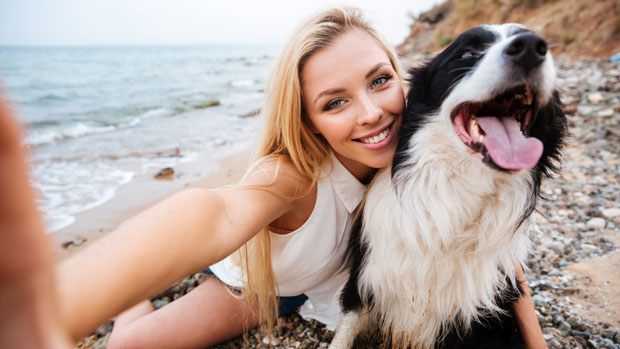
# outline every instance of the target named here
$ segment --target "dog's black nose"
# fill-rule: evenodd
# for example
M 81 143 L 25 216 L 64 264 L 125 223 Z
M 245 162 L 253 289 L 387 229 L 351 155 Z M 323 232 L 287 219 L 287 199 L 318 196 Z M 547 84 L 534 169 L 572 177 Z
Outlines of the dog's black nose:
M 521 34 L 511 42 L 509 46 L 505 48 L 504 53 L 512 62 L 521 67 L 527 72 L 541 64 L 543 61 L 547 52 L 547 43 L 539 36 L 533 33 Z

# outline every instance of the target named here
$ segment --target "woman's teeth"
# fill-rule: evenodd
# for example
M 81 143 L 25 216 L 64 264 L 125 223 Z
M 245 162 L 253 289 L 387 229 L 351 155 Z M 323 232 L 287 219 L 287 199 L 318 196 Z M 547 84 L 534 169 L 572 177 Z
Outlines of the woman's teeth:
M 363 143 L 372 144 L 378 143 L 379 142 L 385 140 L 387 136 L 389 133 L 390 128 L 388 127 L 382 132 L 378 135 L 375 136 L 362 139 L 360 139 Z

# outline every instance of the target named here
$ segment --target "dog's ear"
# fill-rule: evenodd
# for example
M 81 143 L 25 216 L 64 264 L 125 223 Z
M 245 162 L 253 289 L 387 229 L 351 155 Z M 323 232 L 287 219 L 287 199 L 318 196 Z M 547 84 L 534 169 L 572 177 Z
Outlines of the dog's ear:
M 552 98 L 547 105 L 543 106 L 539 109 L 534 121 L 530 128 L 531 129 L 530 136 L 537 138 L 542 141 L 544 148 L 543 153 L 535 169 L 547 176 L 554 172 L 558 172 L 561 158 L 561 149 L 563 148 L 567 131 L 567 120 L 562 108 L 560 97 L 558 92 L 554 91 Z

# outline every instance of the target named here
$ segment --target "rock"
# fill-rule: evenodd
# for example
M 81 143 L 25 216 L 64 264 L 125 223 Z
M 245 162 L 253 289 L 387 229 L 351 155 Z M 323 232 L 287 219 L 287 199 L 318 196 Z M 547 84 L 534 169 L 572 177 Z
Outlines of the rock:
M 600 103 L 603 99 L 603 98 L 602 94 L 597 92 L 598 93 L 592 93 L 588 95 L 588 99 L 590 102 L 591 103 L 596 104 Z
M 169 167 L 161 169 L 157 174 L 156 174 L 154 178 L 160 180 L 172 180 L 174 176 L 174 169 L 170 167 Z
M 193 106 L 194 109 L 201 109 L 220 105 L 220 101 L 217 99 L 208 99 L 204 101 Z
M 87 241 L 87 238 L 77 237 L 73 239 L 74 240 L 64 242 L 61 244 L 62 248 L 67 249 L 71 248 L 75 248 L 79 247 Z
M 579 318 L 573 316 L 569 318 L 566 321 L 570 324 L 572 328 L 574 328 L 580 325 L 580 323 Z
M 253 117 L 259 115 L 261 111 L 261 109 L 259 108 L 254 110 L 253 110 L 247 113 L 241 115 L 241 117 L 245 118 L 249 117 Z
M 571 336 L 578 336 L 583 338 L 587 340 L 588 339 L 590 339 L 590 335 L 587 331 L 583 331 L 571 330 L 570 333 Z
M 604 109 L 597 112 L 597 116 L 600 117 L 610 117 L 614 115 L 614 110 L 610 108 L 606 108 L 608 109 Z
M 612 218 L 620 216 L 620 208 L 607 208 L 609 209 L 605 209 L 602 211 L 602 215 L 607 218 Z
M 586 224 L 588 228 L 595 229 L 600 229 L 604 228 L 606 224 L 606 220 L 604 218 L 598 217 L 597 217 L 589 219 Z
M 606 330 L 601 333 L 601 336 L 605 338 L 614 339 L 617 332 L 613 330 Z
M 537 294 L 533 296 L 532 297 L 532 301 L 533 301 L 535 305 L 539 305 L 545 302 L 544 297 L 543 297 L 538 294 Z
M 576 103 L 570 103 L 562 106 L 562 109 L 565 114 L 567 114 L 571 115 L 576 113 L 578 109 L 578 104 Z
M 566 337 L 569 333 L 571 329 L 571 325 L 567 322 L 566 321 L 562 321 L 558 327 L 558 329 L 563 337 Z
M 551 349 L 561 349 L 564 347 L 555 339 L 551 339 L 551 340 L 547 342 L 548 348 Z
M 155 309 L 158 309 L 168 304 L 169 304 L 170 301 L 168 297 L 163 297 L 165 298 L 157 299 L 154 301 L 152 303 Z
M 599 343 L 599 348 L 614 348 L 614 342 L 611 340 L 607 338 L 603 338 Z

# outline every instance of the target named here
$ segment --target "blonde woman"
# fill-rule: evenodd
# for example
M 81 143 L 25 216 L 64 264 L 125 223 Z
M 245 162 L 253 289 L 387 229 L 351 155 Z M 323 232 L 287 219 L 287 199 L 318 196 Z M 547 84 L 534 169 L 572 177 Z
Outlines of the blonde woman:
M 344 255 L 353 213 L 376 169 L 388 165 L 395 151 L 398 130 L 404 106 L 404 94 L 400 68 L 394 51 L 367 23 L 362 12 L 352 8 L 334 8 L 317 14 L 300 25 L 281 52 L 265 90 L 262 137 L 256 161 L 237 186 L 215 190 L 191 189 L 178 193 L 143 212 L 85 250 L 59 265 L 54 286 L 50 276 L 50 255 L 43 242 L 40 224 L 28 225 L 25 221 L 40 222 L 18 162 L 7 163 L 17 176 L 12 179 L 0 176 L 0 190 L 10 189 L 3 203 L 19 197 L 16 207 L 0 206 L 0 247 L 14 246 L 12 253 L 2 257 L 0 268 L 11 266 L 6 273 L 0 273 L 0 281 L 9 280 L 11 276 L 28 274 L 18 283 L 0 284 L 0 302 L 14 304 L 3 316 L 15 309 L 15 314 L 26 314 L 19 323 L 0 330 L 0 348 L 29 343 L 18 335 L 20 328 L 34 333 L 29 340 L 38 345 L 58 344 L 62 339 L 57 335 L 66 332 L 72 340 L 86 335 L 104 320 L 130 308 L 118 317 L 109 342 L 110 348 L 179 347 L 205 347 L 230 339 L 261 323 L 271 324 L 279 313 L 290 311 L 303 303 L 302 315 L 320 320 L 333 329 L 339 318 L 338 292 L 345 280 Z M 183 297 L 156 311 L 145 299 L 161 291 L 177 280 L 209 267 L 214 276 Z M 7 148 L 11 159 L 20 159 L 19 140 L 7 114 L 0 117 L 0 152 Z M 524 307 L 527 316 L 534 316 L 531 302 Z M 23 296 L 16 296 L 14 290 L 28 290 Z M 18 210 L 17 219 L 4 213 Z M 21 227 L 27 234 L 11 233 Z M 21 250 L 28 258 L 17 258 Z

